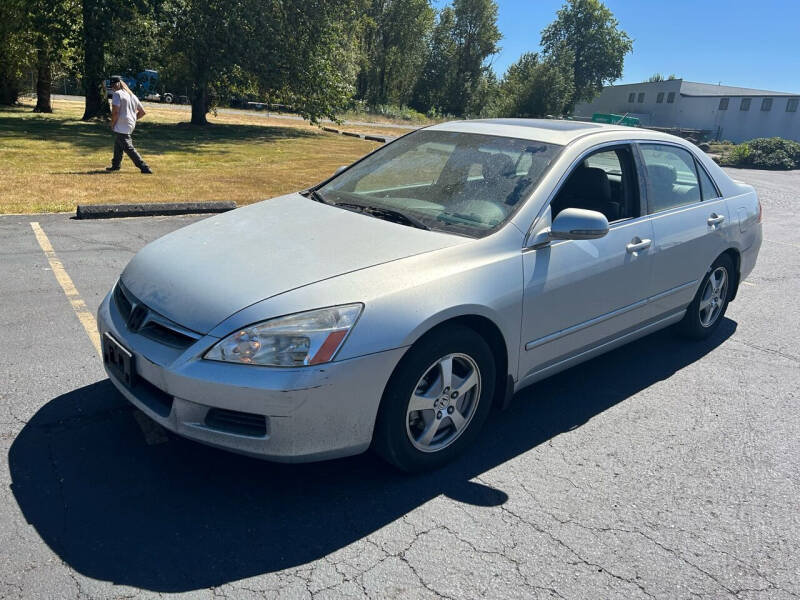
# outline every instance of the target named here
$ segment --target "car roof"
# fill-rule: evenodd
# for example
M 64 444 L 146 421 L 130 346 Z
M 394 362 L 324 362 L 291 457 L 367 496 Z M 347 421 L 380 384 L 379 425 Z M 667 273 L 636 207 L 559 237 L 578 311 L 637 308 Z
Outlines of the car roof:
M 547 143 L 562 145 L 566 145 L 579 138 L 598 133 L 621 132 L 632 138 L 638 136 L 639 129 L 629 127 L 580 121 L 549 119 L 502 118 L 500 119 L 488 119 L 453 121 L 442 123 L 426 128 L 426 130 L 445 131 L 491 135 L 531 140 Z M 673 137 L 664 135 L 665 139 Z

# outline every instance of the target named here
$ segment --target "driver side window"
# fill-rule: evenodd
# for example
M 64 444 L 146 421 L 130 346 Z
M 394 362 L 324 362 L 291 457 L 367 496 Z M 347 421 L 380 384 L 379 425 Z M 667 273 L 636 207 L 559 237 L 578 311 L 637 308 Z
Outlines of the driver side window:
M 639 189 L 632 152 L 628 145 L 602 149 L 590 155 L 574 168 L 551 203 L 551 217 L 554 219 L 558 213 L 567 208 L 578 208 L 596 211 L 605 215 L 609 223 L 621 220 L 640 216 Z

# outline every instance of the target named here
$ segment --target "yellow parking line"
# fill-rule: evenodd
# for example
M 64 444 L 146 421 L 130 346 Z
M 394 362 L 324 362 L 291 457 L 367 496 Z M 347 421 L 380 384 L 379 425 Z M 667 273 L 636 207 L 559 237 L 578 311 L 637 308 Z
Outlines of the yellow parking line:
M 74 311 L 98 354 L 101 355 L 100 339 L 95 318 L 79 294 L 74 284 L 54 250 L 47 236 L 38 222 L 30 222 L 35 236 L 49 263 L 54 275 L 64 292 Z

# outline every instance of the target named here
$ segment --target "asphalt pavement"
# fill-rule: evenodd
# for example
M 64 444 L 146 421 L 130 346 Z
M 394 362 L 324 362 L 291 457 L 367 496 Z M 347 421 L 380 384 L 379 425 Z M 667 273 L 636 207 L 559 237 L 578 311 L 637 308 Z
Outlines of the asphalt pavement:
M 694 344 L 661 331 L 540 383 L 516 395 L 509 410 L 492 416 L 474 450 L 438 472 L 412 477 L 401 475 L 370 455 L 308 465 L 276 465 L 215 450 L 163 433 L 125 402 L 106 379 L 83 316 L 92 314 L 131 256 L 147 242 L 201 217 L 162 217 L 80 221 L 63 214 L 0 216 L 0 449 L 7 458 L 0 466 L 0 598 L 150 598 L 173 594 L 189 598 L 665 598 L 791 599 L 800 597 L 800 415 L 797 406 L 800 377 L 800 256 L 799 173 L 731 171 L 734 177 L 756 185 L 764 207 L 764 241 L 759 262 L 713 338 Z

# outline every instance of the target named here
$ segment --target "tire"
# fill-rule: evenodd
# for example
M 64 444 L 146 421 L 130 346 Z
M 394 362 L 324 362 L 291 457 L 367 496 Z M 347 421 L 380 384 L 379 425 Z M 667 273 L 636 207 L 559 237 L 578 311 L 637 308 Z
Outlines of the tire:
M 173 103 L 173 96 L 170 94 L 165 94 L 164 97 L 164 102 L 169 104 Z
M 732 286 L 735 282 L 734 264 L 727 254 L 723 254 L 713 263 L 703 279 L 693 300 L 688 307 L 685 316 L 678 325 L 679 332 L 686 337 L 693 339 L 705 339 L 712 335 L 722 321 L 732 293 Z M 714 288 L 717 284 L 721 289 Z
M 495 364 L 492 352 L 485 340 L 472 329 L 462 326 L 453 326 L 445 329 L 434 330 L 419 340 L 402 359 L 390 378 L 383 395 L 376 423 L 373 447 L 383 458 L 403 471 L 418 472 L 437 468 L 452 460 L 473 443 L 490 412 L 495 388 Z M 450 364 L 451 386 L 445 386 L 443 375 Z

